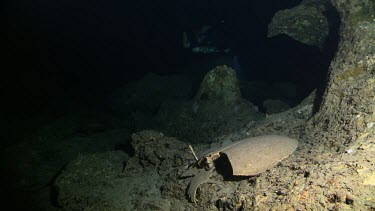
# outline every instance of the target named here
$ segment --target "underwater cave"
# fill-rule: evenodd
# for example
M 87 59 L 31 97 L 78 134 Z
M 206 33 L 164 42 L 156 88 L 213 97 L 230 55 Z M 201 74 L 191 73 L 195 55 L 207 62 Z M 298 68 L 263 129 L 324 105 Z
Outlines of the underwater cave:
M 106 1 L 86 2 L 69 0 L 61 2 L 43 0 L 15 1 L 6 0 L 1 10 L 3 15 L 3 32 L 0 36 L 2 56 L 2 98 L 0 146 L 1 190 L 5 207 L 27 210 L 311 210 L 375 210 L 375 165 L 375 47 L 375 2 L 363 0 L 296 0 L 274 1 L 183 0 L 158 2 L 146 0 L 131 2 Z

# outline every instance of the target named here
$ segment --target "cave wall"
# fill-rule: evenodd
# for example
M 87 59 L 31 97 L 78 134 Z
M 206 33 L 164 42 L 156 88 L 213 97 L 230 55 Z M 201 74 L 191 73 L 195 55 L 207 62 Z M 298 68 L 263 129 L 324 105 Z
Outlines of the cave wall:
M 339 152 L 355 141 L 374 139 L 375 135 L 375 31 L 375 0 L 330 0 L 340 14 L 341 22 L 339 47 L 329 69 L 327 85 L 321 101 L 318 105 L 317 112 L 308 122 L 302 136 L 306 140 L 312 143 L 324 143 L 320 145 Z

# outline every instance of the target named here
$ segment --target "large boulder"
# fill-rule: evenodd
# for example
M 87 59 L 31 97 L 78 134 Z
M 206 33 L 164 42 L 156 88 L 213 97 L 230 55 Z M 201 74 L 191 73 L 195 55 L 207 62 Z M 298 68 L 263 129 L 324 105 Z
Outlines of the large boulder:
M 237 102 L 241 98 L 241 94 L 240 89 L 235 70 L 225 65 L 221 66 L 218 66 L 212 70 L 207 73 L 201 83 L 200 88 L 194 98 L 195 101 L 219 101 L 225 104 L 232 104 Z
M 327 11 L 327 0 L 305 0 L 300 4 L 293 8 L 279 11 L 275 14 L 268 28 L 268 37 L 274 37 L 281 34 L 285 34 L 298 41 L 305 44 L 322 48 L 325 41 L 329 33 L 329 26 L 327 17 L 323 14 Z

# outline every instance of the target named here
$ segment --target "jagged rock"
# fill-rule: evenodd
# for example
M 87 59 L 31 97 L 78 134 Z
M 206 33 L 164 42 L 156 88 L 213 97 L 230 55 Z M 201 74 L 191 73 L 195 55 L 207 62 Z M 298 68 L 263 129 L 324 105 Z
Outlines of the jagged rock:
M 316 109 L 318 111 L 308 123 L 303 134 L 305 138 L 314 142 L 321 142 L 329 151 L 344 151 L 346 146 L 360 138 L 375 136 L 375 130 L 369 125 L 373 125 L 375 121 L 375 61 L 375 26 L 374 22 L 375 14 L 375 1 L 352 1 L 332 0 L 333 3 L 341 15 L 341 20 L 343 24 L 340 33 L 340 44 L 337 53 L 330 66 L 329 71 L 329 80 L 321 102 Z
M 276 13 L 273 18 L 268 28 L 268 37 L 273 37 L 278 35 L 283 34 L 287 35 L 296 40 L 309 45 L 316 46 L 322 48 L 326 38 L 327 38 L 329 31 L 328 20 L 324 13 L 326 9 L 327 0 L 305 0 L 295 7 L 290 9 L 282 10 Z
M 171 166 L 178 166 L 187 165 L 186 160 L 193 159 L 193 157 L 188 150 L 187 144 L 180 141 L 175 138 L 164 136 L 164 134 L 159 132 L 146 130 L 132 135 L 132 142 L 131 144 L 134 149 L 134 153 L 138 162 L 144 167 L 148 167 L 151 166 L 155 167 L 160 171 L 166 173 Z
M 354 0 L 350 1 L 344 0 L 331 0 L 332 3 L 338 11 L 340 15 L 342 23 L 349 28 L 358 26 L 362 23 L 367 22 L 373 22 L 375 17 L 375 1 L 371 0 Z
M 88 209 L 97 210 L 176 210 L 180 205 L 169 197 L 163 197 L 163 195 L 176 194 L 176 190 L 168 190 L 162 187 L 169 181 L 173 181 L 176 185 L 177 173 L 178 169 L 188 165 L 195 160 L 185 143 L 181 142 L 174 138 L 165 136 L 161 133 L 156 131 L 142 131 L 132 135 L 132 145 L 134 149 L 134 156 L 129 158 L 127 154 L 122 151 L 111 151 L 82 155 L 71 161 L 57 178 L 54 184 L 54 188 L 57 192 L 57 204 L 65 210 L 84 210 Z M 179 198 L 184 198 L 183 190 L 181 189 Z

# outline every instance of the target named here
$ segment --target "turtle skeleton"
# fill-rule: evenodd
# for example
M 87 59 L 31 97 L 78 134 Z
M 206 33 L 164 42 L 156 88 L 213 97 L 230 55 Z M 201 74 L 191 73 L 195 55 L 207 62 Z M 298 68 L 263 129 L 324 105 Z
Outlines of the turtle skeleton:
M 181 175 L 181 177 L 194 176 L 191 180 L 187 192 L 188 196 L 193 203 L 197 203 L 196 196 L 197 189 L 203 184 L 209 181 L 213 171 L 216 169 L 215 162 L 220 157 L 228 159 L 231 169 L 231 175 L 236 176 L 254 176 L 272 168 L 279 162 L 293 153 L 297 147 L 299 141 L 284 136 L 274 135 L 267 135 L 263 136 L 259 136 L 240 140 L 229 145 L 213 150 L 198 160 L 195 166 L 189 169 Z

